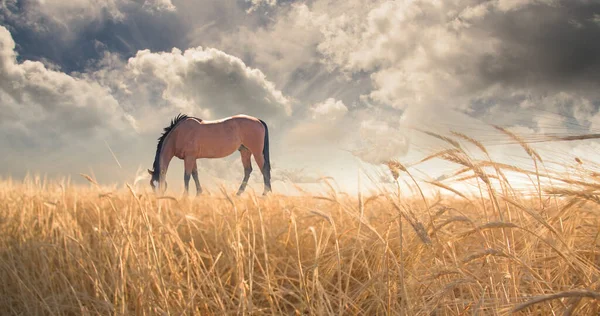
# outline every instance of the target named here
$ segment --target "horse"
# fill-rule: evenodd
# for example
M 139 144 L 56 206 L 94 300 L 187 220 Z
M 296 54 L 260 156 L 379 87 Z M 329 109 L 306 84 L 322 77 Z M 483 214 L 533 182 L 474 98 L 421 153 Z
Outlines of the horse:
M 267 125 L 264 121 L 251 116 L 241 114 L 214 121 L 205 121 L 201 119 L 183 114 L 180 114 L 171 120 L 171 124 L 164 128 L 164 132 L 159 138 L 152 170 L 148 168 L 148 172 L 151 176 L 150 185 L 155 193 L 164 194 L 167 188 L 166 175 L 170 161 L 174 156 L 184 161 L 184 177 L 185 195 L 188 196 L 190 176 L 194 178 L 197 196 L 203 192 L 199 181 L 196 160 L 202 158 L 222 158 L 233 154 L 236 150 L 240 152 L 242 164 L 244 168 L 244 176 L 241 184 L 237 192 L 238 197 L 244 192 L 252 170 L 251 157 L 253 156 L 263 176 L 264 186 L 263 196 L 271 191 L 271 167 L 269 153 L 269 138 Z

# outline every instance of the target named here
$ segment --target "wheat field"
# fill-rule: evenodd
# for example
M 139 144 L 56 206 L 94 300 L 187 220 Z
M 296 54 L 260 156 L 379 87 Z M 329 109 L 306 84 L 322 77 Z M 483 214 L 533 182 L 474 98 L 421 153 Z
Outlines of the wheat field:
M 546 315 L 598 315 L 600 295 L 600 200 L 597 195 L 600 185 L 596 174 L 582 166 L 578 174 L 567 174 L 544 170 L 541 158 L 531 148 L 529 154 L 536 166 L 533 171 L 469 157 L 459 145 L 426 158 L 449 160 L 461 167 L 448 182 L 410 183 L 417 194 L 409 195 L 403 190 L 386 189 L 369 195 L 350 196 L 336 191 L 332 185 L 320 194 L 255 196 L 252 192 L 236 198 L 226 190 L 199 198 L 157 197 L 143 188 L 109 189 L 96 184 L 90 177 L 90 186 L 72 185 L 65 181 L 47 181 L 33 176 L 22 181 L 2 180 L 0 190 L 0 315 L 447 315 L 500 315 L 509 314 Z M 533 194 L 526 194 L 512 187 L 504 172 L 519 172 L 530 177 Z M 410 169 L 395 160 L 386 164 L 392 177 L 413 179 Z M 470 181 L 478 188 L 478 194 L 467 194 L 451 187 L 453 182 Z M 440 191 L 432 195 L 418 194 L 424 185 Z M 540 179 L 552 179 L 553 186 L 546 186 Z

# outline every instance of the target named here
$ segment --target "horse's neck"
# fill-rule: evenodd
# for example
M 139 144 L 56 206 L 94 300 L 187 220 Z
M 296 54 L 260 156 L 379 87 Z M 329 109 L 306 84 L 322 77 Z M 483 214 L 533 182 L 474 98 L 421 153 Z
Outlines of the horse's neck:
M 174 156 L 174 149 L 171 143 L 166 143 L 168 144 L 164 144 L 159 157 L 159 163 L 161 176 L 166 176 L 166 173 L 170 162 Z

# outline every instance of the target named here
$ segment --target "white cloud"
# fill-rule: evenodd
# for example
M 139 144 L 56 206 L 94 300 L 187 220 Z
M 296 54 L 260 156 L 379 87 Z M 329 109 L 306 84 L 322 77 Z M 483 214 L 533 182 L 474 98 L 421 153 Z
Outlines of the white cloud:
M 169 53 L 164 52 L 154 53 L 147 50 L 138 52 L 135 57 L 129 59 L 124 70 L 124 76 L 132 83 L 133 89 L 138 88 L 151 89 L 158 87 L 161 99 L 174 108 L 194 114 L 200 113 L 207 119 L 215 119 L 242 113 L 268 119 L 277 119 L 291 115 L 292 109 L 289 101 L 265 76 L 260 70 L 248 67 L 238 58 L 227 54 L 216 49 L 199 47 L 190 49 L 183 52 L 175 48 Z
M 469 6 L 464 9 L 458 16 L 462 19 L 467 21 L 471 20 L 475 20 L 483 18 L 489 12 L 490 6 L 494 3 L 492 2 L 486 2 L 488 3 L 483 3 L 472 6 Z
M 486 7 L 459 7 L 452 3 L 428 1 L 409 1 L 405 2 L 383 2 L 362 15 L 343 15 L 333 18 L 329 24 L 324 27 L 325 39 L 319 46 L 320 51 L 325 55 L 329 64 L 348 72 L 373 71 L 372 77 L 375 88 L 370 95 L 373 100 L 399 108 L 405 108 L 410 105 L 423 105 L 446 102 L 470 94 L 471 84 L 478 84 L 469 76 L 477 73 L 477 64 L 470 62 L 473 55 L 482 55 L 493 53 L 496 46 L 494 38 L 479 37 L 475 38 L 465 35 L 457 36 L 456 31 L 449 25 L 454 20 L 446 15 L 453 10 L 471 19 L 485 14 Z
M 48 69 L 40 62 L 25 61 L 21 63 L 16 61 L 15 44 L 9 31 L 5 27 L 0 27 L 0 97 L 2 101 L 0 108 L 9 114 L 0 118 L 0 128 L 5 130 L 5 135 L 11 135 L 16 137 L 9 142 L 16 143 L 33 144 L 37 143 L 46 147 L 54 145 L 62 140 L 89 136 L 116 130 L 126 129 L 129 125 L 119 105 L 106 88 L 94 82 L 81 78 L 73 77 L 64 73 Z
M 334 121 L 341 118 L 349 111 L 342 101 L 329 98 L 323 102 L 315 104 L 310 110 L 312 119 L 320 119 L 328 121 Z
M 325 21 L 325 15 L 316 15 L 304 4 L 294 4 L 288 7 L 282 8 L 273 22 L 261 27 L 242 27 L 235 33 L 222 37 L 218 46 L 227 51 L 239 56 L 248 56 L 256 66 L 264 70 L 272 81 L 286 85 L 297 69 L 302 69 L 319 62 L 319 57 L 315 48 L 322 38 L 319 28 Z
M 171 11 L 175 11 L 176 9 L 175 5 L 170 1 L 172 0 L 145 0 L 143 6 L 143 8 L 150 12 Z
M 216 49 L 198 47 L 182 51 L 175 48 L 170 52 L 152 52 L 148 50 L 140 51 L 125 62 L 115 55 L 107 54 L 101 63 L 100 69 L 87 76 L 111 88 L 112 93 L 126 110 L 138 121 L 137 127 L 140 132 L 157 130 L 157 126 L 165 124 L 165 118 L 180 112 L 199 117 L 206 120 L 222 118 L 238 114 L 247 114 L 266 120 L 270 126 L 276 127 L 293 113 L 291 101 L 269 81 L 260 70 L 249 67 L 238 58 Z
M 259 8 L 263 6 L 272 7 L 276 5 L 277 4 L 277 0 L 246 0 L 244 1 L 251 4 L 251 5 L 249 9 L 246 11 L 249 13 L 253 12 Z

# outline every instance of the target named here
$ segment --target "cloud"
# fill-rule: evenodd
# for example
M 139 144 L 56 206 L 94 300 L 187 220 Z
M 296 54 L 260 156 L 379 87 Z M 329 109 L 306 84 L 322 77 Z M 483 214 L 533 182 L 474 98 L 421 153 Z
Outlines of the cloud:
M 269 81 L 260 70 L 248 67 L 241 59 L 213 48 L 196 47 L 183 51 L 175 48 L 170 52 L 152 52 L 148 50 L 139 51 L 136 55 L 125 62 L 112 55 L 107 55 L 102 62 L 99 70 L 93 73 L 91 77 L 110 87 L 116 97 L 134 117 L 144 117 L 138 121 L 148 122 L 146 126 L 154 126 L 161 117 L 156 115 L 156 111 L 172 113 L 177 111 L 200 117 L 207 120 L 220 118 L 243 113 L 267 120 L 270 125 L 276 126 L 292 114 L 291 101 Z
M 329 98 L 324 101 L 317 103 L 308 108 L 306 117 L 301 117 L 287 132 L 286 138 L 285 142 L 294 146 L 318 146 L 322 145 L 329 146 L 335 143 L 339 144 L 346 141 L 352 125 L 356 124 L 353 118 L 347 116 L 348 109 L 342 101 L 333 98 Z
M 228 36 L 223 36 L 217 45 L 223 49 L 239 56 L 244 56 L 248 60 L 265 71 L 273 81 L 286 85 L 292 80 L 295 73 L 301 72 L 305 75 L 313 64 L 319 63 L 318 53 L 315 48 L 322 38 L 319 28 L 325 16 L 318 16 L 309 10 L 306 4 L 292 4 L 292 5 L 279 7 L 272 23 L 252 27 L 242 26 L 237 32 L 233 32 Z M 311 79 L 305 77 L 304 80 Z
M 329 98 L 323 102 L 315 104 L 310 110 L 313 119 L 320 119 L 328 121 L 333 121 L 341 118 L 349 111 L 342 101 L 336 100 L 333 98 Z
M 371 119 L 363 121 L 360 125 L 359 132 L 360 138 L 356 148 L 351 151 L 353 155 L 368 163 L 375 164 L 380 164 L 397 157 L 405 155 L 408 151 L 410 142 L 401 129 L 383 121 Z
M 172 0 L 145 0 L 143 4 L 143 8 L 148 11 L 152 12 L 169 11 L 174 11 L 176 10 L 176 6 L 170 1 Z
M 277 4 L 277 0 L 245 0 L 246 3 L 250 3 L 250 8 L 247 9 L 247 13 L 251 13 L 257 10 L 262 7 L 272 7 L 276 5 Z
M 165 11 L 175 11 L 175 7 L 170 0 L 146 0 L 142 1 L 118 0 L 81 0 L 23 1 L 20 3 L 16 0 L 3 0 L 3 9 L 0 10 L 0 14 L 6 19 L 32 28 L 39 32 L 55 32 L 59 30 L 67 31 L 67 33 L 73 34 L 81 31 L 91 24 L 109 21 L 122 22 L 127 16 L 127 12 L 135 8 L 140 8 L 150 13 Z
M 412 152 L 421 149 L 438 150 L 440 143 L 408 132 L 402 127 L 417 127 L 446 134 L 451 131 L 460 131 L 479 139 L 497 143 L 502 135 L 489 129 L 489 122 L 505 126 L 519 126 L 532 138 L 537 133 L 572 134 L 597 129 L 600 94 L 595 88 L 600 82 L 600 46 L 594 38 L 600 37 L 600 28 L 594 19 L 600 11 L 600 4 L 589 1 L 455 1 L 349 1 L 345 11 L 328 10 L 334 1 L 314 1 L 309 7 L 312 16 L 326 16 L 320 26 L 322 39 L 317 47 L 329 69 L 343 72 L 350 78 L 368 73 L 372 82 L 372 89 L 360 101 L 370 109 L 381 111 L 377 116 L 355 116 L 354 122 L 361 125 L 355 155 L 364 161 L 376 164 L 390 158 L 403 156 L 411 143 Z M 391 108 L 400 111 L 389 115 L 396 123 L 389 121 L 384 113 Z M 461 112 L 468 113 L 470 117 L 460 116 Z
M 600 37 L 600 28 L 593 22 L 594 14 L 600 11 L 600 4 L 588 1 L 490 1 L 483 4 L 469 0 L 446 2 L 422 1 L 393 2 L 381 1 L 369 10 L 358 8 L 353 12 L 331 17 L 323 28 L 325 39 L 318 47 L 330 66 L 350 73 L 371 72 L 375 88 L 369 95 L 372 100 L 399 108 L 415 105 L 437 104 L 441 106 L 467 107 L 471 100 L 499 86 L 505 89 L 528 89 L 536 93 L 553 89 L 574 90 L 591 93 L 600 81 L 600 43 L 594 39 Z M 573 20 L 581 26 L 574 26 Z
M 377 165 L 392 159 L 396 159 L 406 155 L 409 149 L 412 133 L 410 129 L 423 122 L 427 122 L 426 116 L 414 111 L 406 111 L 404 115 L 377 107 L 349 110 L 341 101 L 333 98 L 329 98 L 321 102 L 315 104 L 308 109 L 308 115 L 297 123 L 288 131 L 284 140 L 289 149 L 298 147 L 309 148 L 320 151 L 320 155 L 324 157 L 349 153 L 364 162 Z
M 6 27 L 0 27 L 0 100 L 2 100 L 0 107 L 7 116 L 2 115 L 0 126 L 4 131 L 7 148 L 36 149 L 49 148 L 56 146 L 69 139 L 80 137 L 85 138 L 115 130 L 127 129 L 129 125 L 126 116 L 108 90 L 97 83 L 81 78 L 73 77 L 61 72 L 48 69 L 40 62 L 25 61 L 21 63 L 16 61 L 15 44 Z
M 258 68 L 287 95 L 294 99 L 298 110 L 295 114 L 308 115 L 309 106 L 329 98 L 334 98 L 350 105 L 357 101 L 360 95 L 366 93 L 370 90 L 370 80 L 367 73 L 360 76 L 354 76 L 351 81 L 341 76 L 340 72 L 329 69 L 321 63 L 322 57 L 316 47 L 324 40 L 321 29 L 328 21 L 328 14 L 314 10 L 309 5 L 319 5 L 315 2 L 311 3 L 280 1 L 278 5 L 264 12 L 257 11 L 248 15 L 241 20 L 249 20 L 256 19 L 260 22 L 247 24 L 233 30 L 227 31 L 220 35 L 215 47 L 241 58 L 250 66 Z M 327 8 L 326 12 L 338 11 L 345 7 L 345 1 Z

